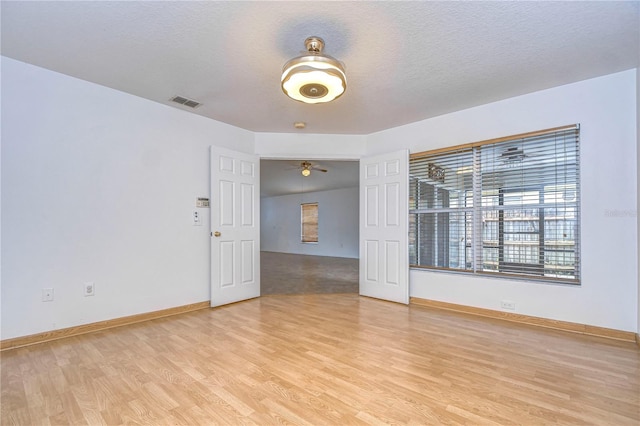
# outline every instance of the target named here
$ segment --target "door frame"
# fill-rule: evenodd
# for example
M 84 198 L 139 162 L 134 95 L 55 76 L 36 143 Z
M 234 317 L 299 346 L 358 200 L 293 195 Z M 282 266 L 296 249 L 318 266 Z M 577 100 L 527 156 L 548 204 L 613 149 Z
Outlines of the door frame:
M 325 155 L 321 156 L 317 156 L 311 155 L 302 157 L 298 155 L 288 156 L 264 156 L 264 157 L 259 154 L 257 154 L 260 160 L 288 161 L 301 161 L 305 160 L 322 161 L 351 161 L 359 163 L 364 156 L 357 158 L 352 157 L 328 156 Z M 262 225 L 261 220 L 259 224 L 262 230 Z M 360 183 L 360 178 L 358 178 L 358 186 Z M 357 259 L 360 260 L 360 252 Z
M 299 155 L 280 155 L 274 156 L 270 155 L 264 156 L 257 154 L 259 156 L 259 160 L 263 160 L 286 161 L 286 160 L 293 161 L 311 160 L 312 161 L 353 161 L 359 163 L 364 156 L 359 157 L 347 156 L 348 157 L 340 156 L 314 155 L 305 156 L 303 157 Z M 358 262 L 360 262 L 360 258 L 361 254 L 358 252 Z M 260 224 L 261 230 L 263 225 L 260 217 Z M 360 178 L 358 178 L 358 185 L 360 185 Z M 360 243 L 358 240 L 358 247 Z M 262 273 L 259 270 L 258 273 Z M 359 218 L 359 211 L 358 216 Z M 359 228 L 359 221 L 358 226 Z M 262 212 L 262 206 L 261 209 Z
M 267 160 L 299 160 L 302 158 L 307 160 L 332 161 L 357 161 L 359 168 L 361 160 L 367 157 L 365 154 L 359 157 L 349 156 L 313 155 L 314 154 L 304 156 L 296 155 L 270 155 L 264 156 L 258 153 L 252 155 L 257 155 L 258 161 Z M 362 253 L 358 252 L 358 269 L 361 269 Z M 262 263 L 259 261 L 259 269 L 255 272 L 258 274 L 262 274 Z M 358 185 L 359 191 L 361 183 L 360 172 L 358 172 L 359 177 L 358 180 Z M 260 211 L 260 219 L 259 226 L 262 230 L 262 215 Z M 359 200 L 358 207 L 358 215 L 360 215 L 360 211 L 362 207 Z M 410 282 L 407 281 L 407 292 L 410 292 Z M 261 185 L 261 177 L 258 175 L 258 181 Z M 358 237 L 358 243 L 360 246 L 360 234 Z M 407 280 L 408 280 L 409 271 L 407 271 Z M 212 252 L 208 257 L 211 259 Z M 360 286 L 360 282 L 358 282 L 358 289 Z M 210 263 L 209 268 L 211 269 L 212 265 Z M 214 231 L 211 228 L 210 231 Z M 408 297 L 410 298 L 410 293 Z

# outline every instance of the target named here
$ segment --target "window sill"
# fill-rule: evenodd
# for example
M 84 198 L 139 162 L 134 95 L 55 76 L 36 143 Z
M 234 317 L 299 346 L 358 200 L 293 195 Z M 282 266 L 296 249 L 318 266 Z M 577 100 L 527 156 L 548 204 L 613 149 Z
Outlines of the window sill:
M 525 282 L 535 284 L 549 284 L 576 287 L 580 287 L 582 283 L 578 280 L 566 279 L 558 279 L 542 277 L 539 278 L 525 275 L 511 274 L 505 274 L 486 272 L 473 273 L 468 271 L 449 268 L 444 268 L 426 267 L 415 265 L 409 265 L 410 272 L 411 271 L 452 274 L 465 276 L 473 278 L 495 279 Z

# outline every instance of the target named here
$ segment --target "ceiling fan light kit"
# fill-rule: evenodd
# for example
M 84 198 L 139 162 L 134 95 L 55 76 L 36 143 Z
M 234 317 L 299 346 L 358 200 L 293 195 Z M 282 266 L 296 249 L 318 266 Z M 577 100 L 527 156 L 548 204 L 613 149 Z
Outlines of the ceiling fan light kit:
M 281 86 L 284 93 L 292 99 L 306 103 L 313 104 L 329 102 L 341 96 L 346 91 L 346 75 L 343 64 L 333 57 L 323 54 L 324 42 L 321 38 L 313 36 L 305 39 L 305 46 L 307 50 L 304 54 L 289 61 L 284 65 L 281 80 Z
M 320 171 L 321 172 L 325 173 L 328 171 L 325 169 L 323 169 L 315 165 L 308 161 L 304 161 L 300 164 L 299 169 L 300 167 L 301 171 L 302 176 L 306 177 L 310 176 L 312 170 Z
M 312 166 L 310 162 L 306 161 L 303 161 L 301 164 L 301 168 L 302 168 L 301 172 L 302 176 L 307 177 L 311 174 L 311 170 Z

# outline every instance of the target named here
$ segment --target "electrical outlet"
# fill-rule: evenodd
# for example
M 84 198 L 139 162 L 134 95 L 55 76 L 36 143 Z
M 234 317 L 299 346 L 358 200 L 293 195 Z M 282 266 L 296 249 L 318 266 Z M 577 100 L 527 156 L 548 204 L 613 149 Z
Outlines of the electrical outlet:
M 90 296 L 94 296 L 95 292 L 95 283 L 93 282 L 85 282 L 83 287 L 84 295 L 85 297 Z
M 505 310 L 514 310 L 516 309 L 516 305 L 515 302 L 506 300 L 502 300 L 501 303 L 501 308 Z
M 49 302 L 54 300 L 54 289 L 52 288 L 43 288 L 42 291 L 42 301 L 45 302 Z

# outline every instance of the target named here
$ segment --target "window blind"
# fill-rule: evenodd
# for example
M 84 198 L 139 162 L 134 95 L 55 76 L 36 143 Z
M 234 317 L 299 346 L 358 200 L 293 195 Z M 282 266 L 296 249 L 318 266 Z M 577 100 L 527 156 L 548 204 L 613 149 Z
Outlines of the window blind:
M 580 274 L 579 247 L 579 126 L 574 125 L 412 155 L 410 162 L 410 263 L 415 267 L 455 270 L 478 274 L 495 274 L 507 276 L 578 283 Z
M 318 242 L 318 203 L 306 203 L 301 205 L 301 242 Z

